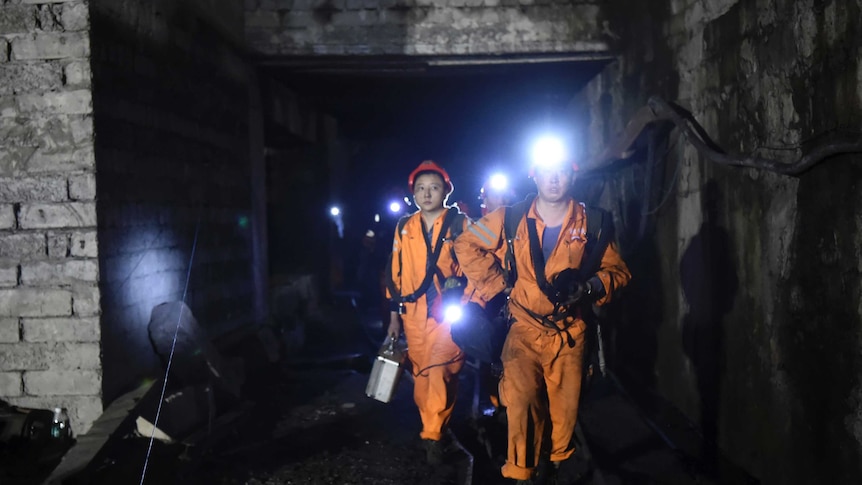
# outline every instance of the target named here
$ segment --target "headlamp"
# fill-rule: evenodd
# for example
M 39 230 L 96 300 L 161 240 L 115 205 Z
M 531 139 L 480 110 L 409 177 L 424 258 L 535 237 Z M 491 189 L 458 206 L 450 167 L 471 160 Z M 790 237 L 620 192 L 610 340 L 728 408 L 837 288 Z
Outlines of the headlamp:
M 561 139 L 553 136 L 544 136 L 536 140 L 533 145 L 531 155 L 531 162 L 534 169 L 549 169 L 561 167 L 567 158 L 565 145 Z
M 491 176 L 489 180 L 489 188 L 495 191 L 502 192 L 508 188 L 508 179 L 505 174 L 500 173 L 496 173 Z

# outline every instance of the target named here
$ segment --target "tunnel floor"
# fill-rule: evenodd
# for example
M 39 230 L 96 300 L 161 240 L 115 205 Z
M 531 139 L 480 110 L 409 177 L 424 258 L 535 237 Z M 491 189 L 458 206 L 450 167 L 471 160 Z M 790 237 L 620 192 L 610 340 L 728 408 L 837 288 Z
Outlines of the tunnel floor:
M 374 484 L 387 485 L 512 484 L 498 473 L 505 453 L 505 426 L 496 417 L 474 417 L 472 402 L 475 373 L 467 366 L 460 376 L 459 399 L 453 416 L 446 465 L 434 467 L 427 465 L 418 434 L 421 426 L 412 397 L 412 382 L 403 377 L 391 403 L 383 404 L 364 395 L 375 347 L 371 341 L 382 335 L 379 321 L 366 319 L 363 325 L 348 311 L 331 315 L 330 324 L 309 328 L 306 347 L 282 362 L 249 372 L 244 390 L 247 407 L 234 421 L 215 430 L 207 446 L 198 448 L 155 443 L 149 458 L 145 480 L 141 482 L 147 439 L 126 439 L 88 483 L 98 484 L 137 483 L 177 483 L 230 485 L 347 485 Z M 563 464 L 557 484 L 680 484 L 751 483 L 725 480 L 704 472 L 694 457 L 686 455 L 652 425 L 613 380 L 606 378 L 594 380 L 585 393 L 581 409 L 580 422 L 588 445 Z M 586 447 L 592 454 L 592 460 L 585 459 Z

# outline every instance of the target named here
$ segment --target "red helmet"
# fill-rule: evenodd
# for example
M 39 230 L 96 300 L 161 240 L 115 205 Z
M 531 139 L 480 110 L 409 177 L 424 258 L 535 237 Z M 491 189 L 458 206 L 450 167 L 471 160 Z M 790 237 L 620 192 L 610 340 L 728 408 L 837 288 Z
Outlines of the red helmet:
M 438 173 L 443 179 L 447 187 L 446 194 L 451 194 L 454 188 L 448 173 L 441 167 L 431 160 L 426 160 L 421 163 L 412 171 L 408 177 L 408 187 L 411 194 L 413 193 L 413 188 L 415 180 L 419 173 L 430 171 Z

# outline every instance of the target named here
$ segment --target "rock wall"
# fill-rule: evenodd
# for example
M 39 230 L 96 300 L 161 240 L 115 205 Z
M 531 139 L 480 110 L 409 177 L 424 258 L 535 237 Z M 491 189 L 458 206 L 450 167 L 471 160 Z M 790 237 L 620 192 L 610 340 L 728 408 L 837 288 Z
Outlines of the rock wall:
M 664 396 L 686 413 L 708 439 L 714 438 L 723 453 L 767 484 L 852 483 L 862 482 L 862 301 L 860 287 L 862 227 L 862 154 L 834 156 L 799 176 L 785 176 L 758 169 L 728 167 L 707 161 L 675 130 L 659 134 L 652 187 L 645 187 L 645 149 L 628 164 L 619 164 L 605 176 L 604 203 L 618 209 L 623 247 L 633 267 L 630 307 L 617 333 L 617 365 L 621 373 Z M 722 1 L 676 0 L 632 7 L 626 17 L 612 18 L 609 29 L 620 35 L 615 46 L 623 55 L 590 84 L 581 97 L 590 153 L 597 153 L 652 94 L 686 107 L 720 146 L 730 153 L 749 154 L 791 162 L 836 137 L 858 137 L 862 116 L 862 18 L 860 1 Z M 637 229 L 644 217 L 646 230 L 640 238 Z

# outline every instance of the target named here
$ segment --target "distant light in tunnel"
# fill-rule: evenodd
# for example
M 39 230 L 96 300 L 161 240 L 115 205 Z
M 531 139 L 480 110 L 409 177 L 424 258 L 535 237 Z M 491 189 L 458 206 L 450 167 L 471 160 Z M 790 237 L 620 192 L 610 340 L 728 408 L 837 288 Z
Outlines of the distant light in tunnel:
M 374 222 L 380 222 L 381 219 L 380 214 L 375 214 L 374 217 Z
M 338 233 L 338 238 L 344 238 L 344 222 L 342 216 L 342 212 L 339 206 L 332 206 L 329 211 L 336 226 Z
M 244 228 L 246 228 L 249 224 L 249 217 L 244 215 L 238 218 L 238 223 L 239 227 Z

